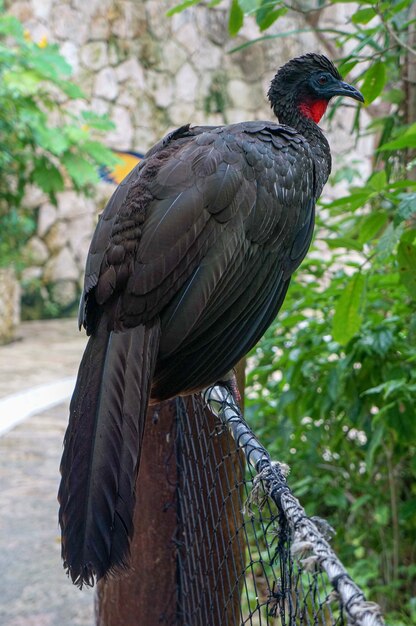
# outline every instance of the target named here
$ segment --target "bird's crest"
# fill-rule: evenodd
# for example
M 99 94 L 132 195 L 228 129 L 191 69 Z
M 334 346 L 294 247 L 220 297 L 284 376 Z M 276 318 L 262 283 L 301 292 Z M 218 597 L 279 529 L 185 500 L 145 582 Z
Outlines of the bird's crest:
M 287 83 L 289 81 L 298 78 L 299 74 L 307 74 L 311 72 L 322 70 L 330 73 L 339 80 L 343 80 L 339 72 L 335 66 L 326 56 L 315 53 L 307 53 L 307 54 L 293 59 L 280 68 L 276 75 L 277 80 L 281 79 Z

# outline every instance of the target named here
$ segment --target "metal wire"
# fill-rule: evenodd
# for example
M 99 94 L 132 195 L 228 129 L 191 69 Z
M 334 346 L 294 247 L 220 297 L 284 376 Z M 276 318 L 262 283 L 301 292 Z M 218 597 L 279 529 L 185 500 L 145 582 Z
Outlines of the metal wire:
M 340 626 L 347 623 L 359 626 L 380 626 L 384 623 L 378 606 L 365 600 L 364 595 L 348 575 L 315 522 L 310 520 L 288 487 L 285 476 L 285 466 L 274 462 L 247 425 L 229 390 L 225 387 L 217 385 L 206 390 L 203 395 L 176 399 L 175 445 L 177 472 L 177 586 L 175 618 L 171 623 L 182 626 Z

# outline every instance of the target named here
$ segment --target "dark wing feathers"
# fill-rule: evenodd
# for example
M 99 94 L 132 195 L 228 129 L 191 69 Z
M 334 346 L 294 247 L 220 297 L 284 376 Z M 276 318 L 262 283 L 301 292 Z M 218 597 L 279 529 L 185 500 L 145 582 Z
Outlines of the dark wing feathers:
M 94 575 L 98 580 L 114 569 L 127 566 L 135 498 L 134 491 L 150 387 L 158 348 L 160 326 L 158 317 L 149 325 L 142 325 L 121 333 L 107 332 L 107 322 L 105 314 L 88 344 L 81 363 L 76 387 L 71 401 L 69 426 L 64 440 L 64 451 L 61 463 L 62 478 L 58 496 L 60 504 L 59 519 L 62 531 L 62 557 L 74 584 L 93 584 Z
M 93 241 L 86 280 L 87 324 L 92 325 L 95 302 L 112 310 L 111 322 L 115 328 L 127 328 L 149 321 L 156 315 L 161 315 L 162 332 L 158 371 L 162 371 L 164 359 L 175 358 L 182 345 L 208 333 L 204 341 L 224 341 L 226 333 L 220 322 L 236 316 L 232 323 L 238 324 L 247 318 L 247 328 L 256 326 L 255 314 L 260 318 L 263 312 L 259 308 L 235 306 L 245 296 L 247 303 L 263 297 L 265 266 L 275 282 L 267 287 L 269 293 L 279 292 L 305 254 L 312 234 L 314 197 L 313 159 L 306 140 L 292 129 L 267 122 L 253 122 L 227 127 L 187 127 L 163 141 L 143 160 L 107 207 Z M 253 344 L 249 336 L 244 345 Z
M 232 368 L 259 340 L 274 318 L 284 299 L 290 280 L 280 280 L 274 275 L 269 275 L 271 288 L 270 292 L 264 291 L 264 296 L 256 300 L 251 300 L 248 308 L 243 294 L 239 303 L 241 312 L 237 324 L 233 323 L 227 311 L 217 320 L 217 324 L 214 330 L 214 342 L 208 340 L 205 334 L 203 343 L 196 341 L 160 364 L 155 373 L 152 392 L 156 397 L 165 398 L 171 397 L 179 392 L 177 384 L 177 372 L 181 371 L 181 390 L 187 393 L 198 390 L 201 386 L 206 386 L 213 380 L 218 380 Z M 223 330 L 219 339 L 217 335 L 219 324 Z

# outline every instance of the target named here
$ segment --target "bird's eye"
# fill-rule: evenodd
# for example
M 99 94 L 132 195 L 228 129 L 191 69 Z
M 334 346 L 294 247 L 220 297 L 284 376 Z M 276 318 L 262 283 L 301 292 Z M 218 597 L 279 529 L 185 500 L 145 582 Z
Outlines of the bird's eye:
M 327 78 L 325 75 L 321 75 L 318 80 L 319 84 L 322 85 L 326 84 L 328 79 Z

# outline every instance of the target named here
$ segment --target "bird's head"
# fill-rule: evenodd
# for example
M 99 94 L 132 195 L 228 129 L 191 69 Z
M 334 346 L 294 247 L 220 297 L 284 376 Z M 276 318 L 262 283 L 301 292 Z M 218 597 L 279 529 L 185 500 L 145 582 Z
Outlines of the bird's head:
M 330 100 L 335 96 L 346 96 L 364 103 L 363 95 L 353 86 L 343 81 L 341 76 L 332 62 L 323 55 L 310 53 L 303 56 L 293 59 L 279 69 L 271 83 L 268 95 L 271 105 L 280 122 L 290 124 L 294 118 L 300 115 L 306 118 L 312 119 L 315 123 L 319 122 L 325 111 Z

